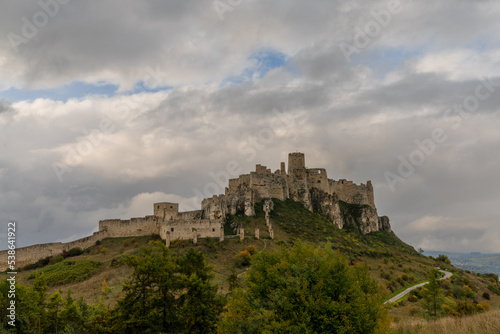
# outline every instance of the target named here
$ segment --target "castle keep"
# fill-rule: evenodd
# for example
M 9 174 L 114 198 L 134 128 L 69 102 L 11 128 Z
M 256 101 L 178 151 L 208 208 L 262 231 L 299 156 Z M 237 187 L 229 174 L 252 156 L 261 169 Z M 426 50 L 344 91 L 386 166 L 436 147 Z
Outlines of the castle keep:
M 269 234 L 273 235 L 272 226 L 269 221 L 269 213 L 273 207 L 271 199 L 276 198 L 283 201 L 289 199 L 302 203 L 309 210 L 322 213 L 336 226 L 341 229 L 347 224 L 355 224 L 361 234 L 365 234 L 382 230 L 391 231 L 388 217 L 378 217 L 374 201 L 373 187 L 370 181 L 365 184 L 358 185 L 343 179 L 336 181 L 328 178 L 325 168 L 306 168 L 304 153 L 290 153 L 288 157 L 288 171 L 283 161 L 280 168 L 273 172 L 265 166 L 257 165 L 255 171 L 242 175 L 235 179 L 231 179 L 223 194 L 202 200 L 201 210 L 180 212 L 178 203 L 161 202 L 153 204 L 153 215 L 126 220 L 116 219 L 99 220 L 99 230 L 91 236 L 68 243 L 56 243 L 37 245 L 17 249 L 17 268 L 49 256 L 57 255 L 72 248 L 78 247 L 84 249 L 94 245 L 96 241 L 111 237 L 127 237 L 157 234 L 169 245 L 171 241 L 191 239 L 196 243 L 198 238 L 213 238 L 224 239 L 224 222 L 227 214 L 243 213 L 248 216 L 255 215 L 254 207 L 256 203 L 264 201 L 264 207 Z M 347 216 L 341 210 L 342 203 L 355 204 L 357 209 L 357 217 Z M 0 256 L 6 260 L 8 251 L 1 251 Z M 240 228 L 240 237 L 244 236 L 243 228 Z M 1 271 L 7 268 L 0 266 Z M 4 265 L 8 262 L 2 261 Z

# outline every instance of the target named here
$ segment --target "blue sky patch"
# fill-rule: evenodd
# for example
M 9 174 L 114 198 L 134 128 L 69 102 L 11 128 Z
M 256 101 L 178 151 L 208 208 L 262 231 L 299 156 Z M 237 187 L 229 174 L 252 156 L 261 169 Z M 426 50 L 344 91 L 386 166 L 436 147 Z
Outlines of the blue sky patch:
M 23 90 L 15 88 L 11 88 L 0 92 L 0 100 L 3 99 L 13 103 L 21 101 L 33 101 L 39 98 L 42 98 L 65 102 L 73 98 L 79 99 L 88 96 L 96 95 L 109 97 L 117 95 L 118 85 L 105 83 L 101 84 L 93 84 L 77 81 L 66 85 L 55 88 L 34 90 Z M 149 88 L 143 81 L 139 81 L 133 89 L 124 93 L 126 95 L 130 95 L 145 92 L 157 92 L 172 89 L 172 87 L 161 87 Z
M 413 58 L 423 53 L 422 51 L 414 50 L 407 50 L 399 48 L 376 48 L 372 50 L 363 50 L 357 55 L 353 56 L 350 66 L 364 65 L 369 67 L 376 73 L 378 78 L 383 79 L 385 76 L 396 68 L 404 64 L 408 59 Z
M 238 84 L 250 80 L 254 77 L 261 78 L 267 74 L 270 70 L 286 66 L 290 58 L 285 54 L 275 50 L 269 49 L 262 49 L 249 56 L 249 60 L 253 62 L 254 66 L 244 69 L 241 74 L 235 76 L 231 76 L 223 80 L 222 86 L 230 84 Z

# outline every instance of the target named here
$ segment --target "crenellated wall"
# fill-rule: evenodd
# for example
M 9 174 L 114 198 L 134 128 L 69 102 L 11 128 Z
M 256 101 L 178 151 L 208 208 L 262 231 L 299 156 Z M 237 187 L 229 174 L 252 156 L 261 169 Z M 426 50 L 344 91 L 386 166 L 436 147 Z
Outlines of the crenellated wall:
M 99 221 L 99 232 L 105 232 L 109 235 L 115 237 L 143 236 L 145 236 L 158 233 L 159 223 L 162 221 L 160 217 L 152 216 L 147 216 L 142 218 L 132 218 L 129 220 L 112 219 L 104 220 Z
M 367 185 L 362 184 L 358 185 L 350 181 L 343 179 L 337 181 L 333 180 L 329 180 L 329 193 L 331 194 L 336 193 L 339 199 L 342 201 L 353 204 L 368 205 L 375 209 L 374 197 L 373 192 L 373 188 L 370 180 L 369 182 L 368 180 Z
M 265 166 L 256 164 L 256 170 L 230 180 L 224 194 L 202 200 L 201 210 L 179 212 L 179 203 L 162 202 L 153 204 L 154 215 L 126 220 L 116 219 L 99 220 L 99 231 L 88 237 L 68 243 L 54 243 L 30 246 L 18 249 L 16 253 L 17 266 L 20 267 L 46 257 L 59 255 L 65 250 L 77 247 L 83 249 L 90 247 L 97 241 L 109 237 L 131 237 L 158 234 L 164 239 L 168 238 L 169 242 L 178 239 L 207 238 L 221 238 L 221 225 L 227 214 L 242 212 L 248 216 L 255 215 L 254 204 L 274 197 L 281 200 L 292 199 L 301 203 L 310 210 L 317 210 L 323 213 L 339 228 L 343 228 L 344 222 L 339 205 L 339 200 L 349 204 L 366 205 L 371 207 L 363 207 L 359 219 L 363 227 L 360 233 L 369 233 L 381 229 L 391 231 L 388 217 L 377 217 L 371 181 L 359 185 L 343 179 L 337 181 L 329 179 L 325 168 L 305 168 L 305 154 L 297 152 L 288 155 L 288 173 L 286 173 L 285 163 L 281 161 L 280 168 L 273 173 Z M 0 251 L 0 270 L 5 270 L 7 262 L 7 251 Z
M 86 237 L 67 243 L 52 243 L 40 244 L 19 248 L 16 249 L 16 268 L 20 268 L 48 257 L 61 255 L 64 251 L 68 251 L 73 248 L 85 249 L 94 245 L 97 241 L 108 237 L 107 233 L 96 232 L 91 236 Z M 7 263 L 8 250 L 0 251 L 0 271 L 4 271 L 7 270 Z
M 220 238 L 221 222 L 207 219 L 193 221 L 189 220 L 182 220 L 170 221 L 162 223 L 159 232 L 161 238 L 165 240 L 168 237 L 165 235 L 169 234 L 170 241 L 179 240 L 184 240 L 193 239 L 194 234 L 195 232 L 198 238 Z

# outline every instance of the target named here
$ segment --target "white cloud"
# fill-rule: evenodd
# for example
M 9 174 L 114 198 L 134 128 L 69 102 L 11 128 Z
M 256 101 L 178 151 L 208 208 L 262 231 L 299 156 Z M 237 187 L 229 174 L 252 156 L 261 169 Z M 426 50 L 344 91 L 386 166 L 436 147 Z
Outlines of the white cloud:
M 212 195 L 210 172 L 223 172 L 229 160 L 236 160 L 245 174 L 259 162 L 276 170 L 290 151 L 305 151 L 308 166 L 327 167 L 330 178 L 349 178 L 358 183 L 373 179 L 379 213 L 391 216 L 394 228 L 403 240 L 430 247 L 498 250 L 493 236 L 499 236 L 496 208 L 500 202 L 497 172 L 500 165 L 499 146 L 499 92 L 494 93 L 455 130 L 443 117 L 444 111 L 473 94 L 481 76 L 500 76 L 499 62 L 498 16 L 500 5 L 493 1 L 448 0 L 402 3 L 404 8 L 349 65 L 340 49 L 340 42 L 353 43 L 357 28 L 374 19 L 370 12 L 387 8 L 387 0 L 362 4 L 357 1 L 246 1 L 220 20 L 210 3 L 149 1 L 144 3 L 126 1 L 117 6 L 111 0 L 91 4 L 73 1 L 62 9 L 36 36 L 15 53 L 6 38 L 0 40 L 0 87 L 25 89 L 58 87 L 80 81 L 101 85 L 112 81 L 125 92 L 141 81 L 150 88 L 172 86 L 169 91 L 111 96 L 91 96 L 59 102 L 49 98 L 13 103 L 0 101 L 0 220 L 18 219 L 24 229 L 24 244 L 87 235 L 96 228 L 98 219 L 148 215 L 153 201 L 179 201 L 183 209 L 197 209 L 201 199 L 196 188 L 205 196 Z M 405 183 L 398 185 L 395 194 L 389 191 L 383 172 L 398 170 L 398 155 L 407 156 L 416 148 L 415 140 L 427 139 L 435 128 L 444 128 L 448 137 Z M 0 32 L 4 35 L 21 30 L 23 16 L 30 17 L 40 9 L 36 2 L 6 2 L 0 5 Z M 264 49 L 283 54 L 287 61 L 284 67 L 273 68 L 261 78 L 257 77 L 255 55 Z M 52 168 L 53 162 L 64 162 L 69 151 L 81 149 L 86 152 L 59 181 Z M 290 122 L 272 128 L 272 138 L 264 143 L 261 137 L 270 126 L 275 108 Z M 101 129 L 101 121 L 110 119 L 111 129 L 85 150 L 89 132 Z M 227 78 L 247 78 L 240 84 L 230 83 Z

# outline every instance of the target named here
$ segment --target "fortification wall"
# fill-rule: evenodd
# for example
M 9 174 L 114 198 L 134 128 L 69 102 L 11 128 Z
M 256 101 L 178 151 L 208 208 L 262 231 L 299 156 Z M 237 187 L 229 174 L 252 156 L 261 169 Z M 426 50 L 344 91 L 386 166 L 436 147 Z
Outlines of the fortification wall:
M 195 220 L 202 219 L 203 211 L 201 210 L 193 210 L 195 211 L 190 211 L 182 212 L 178 213 L 177 218 L 177 219 L 184 220 Z
M 40 259 L 45 258 L 49 256 L 56 256 L 62 253 L 64 248 L 62 243 L 49 243 L 45 244 L 41 244 L 19 248 L 16 249 L 16 260 L 15 267 L 20 268 L 27 265 L 35 262 Z M 8 255 L 7 250 L 0 252 L 0 271 L 7 270 L 8 262 Z
M 161 219 L 157 217 L 153 216 L 148 216 L 141 218 L 132 218 L 129 220 L 112 219 L 104 220 L 99 221 L 99 232 L 105 232 L 109 235 L 115 237 L 145 236 L 158 233 L 159 225 Z
M 267 198 L 277 198 L 281 200 L 285 200 L 288 196 L 288 187 L 285 178 L 279 174 L 268 172 L 264 173 L 250 172 L 250 180 L 251 188 L 253 192 L 253 196 L 252 201 L 254 203 L 259 202 Z
M 221 222 L 207 219 L 203 219 L 198 221 L 184 220 L 180 220 L 168 221 L 161 224 L 160 229 L 160 236 L 162 239 L 166 239 L 167 232 L 170 237 L 170 241 L 179 240 L 188 240 L 193 238 L 195 231 L 198 238 L 219 238 L 220 236 Z
M 79 248 L 83 250 L 92 246 L 98 241 L 104 239 L 108 237 L 108 233 L 104 232 L 94 232 L 93 235 L 76 240 L 71 242 L 65 243 L 63 245 L 64 250 L 68 251 L 69 250 L 73 248 Z
M 250 174 L 243 174 L 245 175 L 241 175 L 236 179 L 231 179 L 230 178 L 228 187 L 226 191 L 226 195 L 231 194 L 235 194 L 242 190 L 250 187 Z
M 327 175 L 326 169 L 322 168 L 314 168 L 312 169 L 308 169 L 306 170 L 307 176 L 307 180 L 309 188 L 315 188 L 323 191 L 327 193 L 329 193 L 330 188 L 329 181 Z
M 63 253 L 63 251 L 68 251 L 73 248 L 78 248 L 85 249 L 95 245 L 96 241 L 101 240 L 109 236 L 107 233 L 96 232 L 91 236 L 86 237 L 67 243 L 54 243 L 40 244 L 19 248 L 16 249 L 16 268 L 20 268 L 37 261 L 52 256 L 52 257 L 57 256 Z M 0 271 L 7 270 L 8 261 L 8 250 L 0 251 Z
M 295 153 L 289 153 L 288 160 L 288 175 L 292 175 L 294 170 L 299 169 L 305 168 L 305 155 L 302 153 L 297 153 L 299 152 Z
M 179 204 L 177 203 L 165 202 L 162 202 L 158 203 L 154 203 L 153 208 L 154 216 L 160 217 L 164 220 L 176 219 L 178 215 L 179 211 Z
M 342 179 L 337 181 L 333 180 L 329 180 L 330 194 L 336 193 L 339 199 L 345 202 L 355 204 L 365 205 L 369 205 L 375 209 L 373 190 L 373 188 L 370 181 L 368 181 L 367 185 L 362 184 L 358 185 L 350 181 L 344 180 L 346 179 Z

